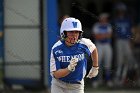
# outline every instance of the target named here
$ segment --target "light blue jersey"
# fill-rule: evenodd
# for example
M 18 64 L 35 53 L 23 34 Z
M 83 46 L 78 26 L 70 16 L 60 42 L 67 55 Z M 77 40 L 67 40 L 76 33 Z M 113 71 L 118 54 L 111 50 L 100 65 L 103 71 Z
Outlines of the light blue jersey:
M 90 56 L 94 49 L 95 49 L 95 45 L 91 42 L 91 40 L 84 38 L 82 38 L 79 42 L 72 46 L 70 46 L 70 47 L 65 44 L 65 41 L 58 40 L 60 41 L 56 42 L 52 48 L 51 53 L 50 66 L 50 70 L 51 72 L 55 71 L 59 69 L 63 69 L 68 67 L 69 64 L 71 59 L 74 57 L 78 58 L 78 62 L 74 72 L 72 72 L 68 75 L 66 77 L 60 78 L 59 79 L 65 82 L 72 82 L 70 83 L 74 82 L 78 82 L 82 80 L 85 76 L 86 75 L 87 63 L 87 56 Z
M 107 23 L 107 24 L 96 23 L 93 28 L 92 30 L 95 35 L 98 34 L 111 34 L 112 32 L 112 28 L 111 24 Z M 111 43 L 111 38 L 105 38 L 98 40 L 97 38 L 96 40 L 97 42 L 104 43 Z

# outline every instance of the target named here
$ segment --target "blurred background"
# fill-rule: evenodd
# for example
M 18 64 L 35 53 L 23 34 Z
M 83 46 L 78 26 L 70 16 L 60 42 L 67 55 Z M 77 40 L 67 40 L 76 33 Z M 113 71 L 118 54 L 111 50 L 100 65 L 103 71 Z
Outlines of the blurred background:
M 97 78 L 89 79 L 85 78 L 85 93 L 127 93 L 139 93 L 140 85 L 140 0 L 0 0 L 0 93 L 20 93 L 18 92 L 26 93 L 49 93 L 50 91 L 51 78 L 49 74 L 49 65 L 50 51 L 52 46 L 56 41 L 60 39 L 59 30 L 61 23 L 65 17 L 75 17 L 81 21 L 84 33 L 83 32 L 83 37 L 91 39 L 97 46 L 98 49 L 101 50 L 99 58 L 100 60 L 100 73 Z M 89 57 L 88 62 L 88 72 L 91 67 L 91 60 Z M 94 31 L 95 26 L 101 32 Z M 105 24 L 108 24 L 110 28 L 109 34 L 108 32 L 107 25 Z M 98 28 L 96 24 L 100 24 L 101 27 Z

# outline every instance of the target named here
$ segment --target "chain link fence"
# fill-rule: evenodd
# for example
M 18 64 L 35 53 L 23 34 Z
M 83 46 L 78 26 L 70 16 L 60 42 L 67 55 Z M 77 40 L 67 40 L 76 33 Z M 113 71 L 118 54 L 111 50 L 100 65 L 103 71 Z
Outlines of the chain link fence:
M 3 47 L 4 45 L 4 52 L 3 50 L 4 57 L 2 61 L 0 57 L 0 93 L 11 90 L 12 89 L 32 89 L 37 90 L 43 87 L 44 89 L 43 62 L 43 32 L 42 15 L 40 11 L 42 11 L 42 8 L 43 0 L 4 0 L 0 0 L 0 2 L 3 8 L 4 14 L 3 33 L 4 33 L 2 37 L 4 42 Z M 12 91 L 9 92 L 12 93 Z

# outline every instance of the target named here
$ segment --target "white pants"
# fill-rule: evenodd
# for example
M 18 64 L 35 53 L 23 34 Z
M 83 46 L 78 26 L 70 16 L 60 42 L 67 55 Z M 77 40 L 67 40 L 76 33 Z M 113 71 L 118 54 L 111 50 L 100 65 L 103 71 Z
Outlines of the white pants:
M 105 77 L 109 77 L 104 79 L 108 80 L 107 81 L 111 79 L 111 73 L 108 71 L 111 71 L 112 61 L 112 48 L 110 43 L 100 43 L 96 42 L 96 46 L 98 50 L 98 55 L 99 59 L 98 59 L 100 67 L 100 72 L 98 76 L 99 81 L 102 81 L 103 77 L 103 69 L 105 69 Z
M 127 73 L 128 66 L 129 67 L 134 66 L 136 62 L 132 54 L 132 51 L 130 47 L 130 43 L 129 40 L 124 40 L 118 39 L 116 42 L 116 48 L 117 56 L 116 54 L 117 58 L 117 73 L 116 74 L 117 78 L 119 78 L 124 79 Z M 122 67 L 124 63 L 124 67 L 122 69 Z
M 51 89 L 51 93 L 84 93 L 84 82 L 83 79 L 81 84 L 74 84 L 66 83 L 60 80 L 53 78 L 52 81 Z
M 99 63 L 100 64 L 104 64 L 104 68 L 106 69 L 110 69 L 112 64 L 111 65 L 112 57 L 112 48 L 110 44 L 108 43 L 103 44 L 101 43 L 96 43 L 96 44 L 98 51 L 99 61 L 98 59 Z M 103 62 L 105 63 L 100 63 Z

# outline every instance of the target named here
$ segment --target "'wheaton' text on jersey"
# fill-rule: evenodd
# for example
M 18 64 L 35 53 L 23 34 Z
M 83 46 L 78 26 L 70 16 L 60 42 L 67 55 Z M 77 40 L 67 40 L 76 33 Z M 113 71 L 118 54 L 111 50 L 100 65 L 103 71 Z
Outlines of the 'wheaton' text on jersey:
M 82 54 L 80 54 L 72 56 L 61 56 L 57 57 L 58 60 L 62 62 L 71 62 L 69 61 L 73 58 L 78 58 L 78 62 L 79 61 L 83 60 L 85 56 L 84 57 L 84 53 Z

